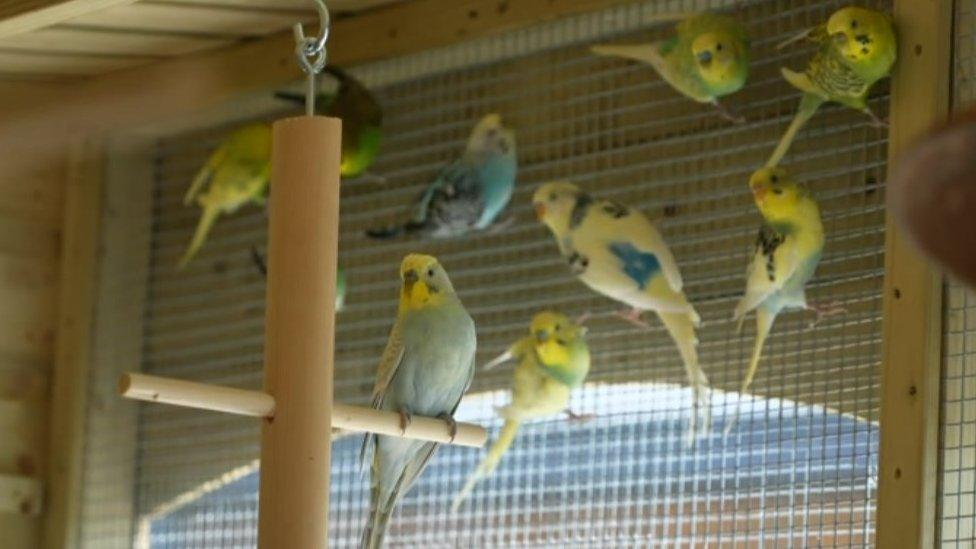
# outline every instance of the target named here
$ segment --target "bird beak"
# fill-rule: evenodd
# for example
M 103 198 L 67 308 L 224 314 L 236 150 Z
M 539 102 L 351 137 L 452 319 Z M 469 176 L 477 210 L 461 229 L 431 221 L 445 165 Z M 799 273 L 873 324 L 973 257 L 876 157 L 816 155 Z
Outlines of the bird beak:
M 539 330 L 535 332 L 535 334 L 536 339 L 540 342 L 545 342 L 549 340 L 550 335 L 547 331 L 543 330 Z
M 546 208 L 545 204 L 537 202 L 538 203 L 534 203 L 534 206 L 537 219 L 541 221 L 545 216 L 546 212 Z
M 404 273 L 403 280 L 404 290 L 408 295 L 412 293 L 413 287 L 415 283 L 419 281 L 419 277 L 416 271 L 411 269 Z
M 762 202 L 767 192 L 767 188 L 764 186 L 754 186 L 752 190 L 754 198 L 757 202 Z

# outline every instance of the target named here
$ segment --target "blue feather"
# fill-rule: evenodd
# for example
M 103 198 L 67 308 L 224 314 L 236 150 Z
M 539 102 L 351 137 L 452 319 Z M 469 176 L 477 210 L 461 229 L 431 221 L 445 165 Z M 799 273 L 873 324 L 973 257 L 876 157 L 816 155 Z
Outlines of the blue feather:
M 661 266 L 657 257 L 653 254 L 641 251 L 636 248 L 629 242 L 614 242 L 609 244 L 609 249 L 614 256 L 621 260 L 623 269 L 626 275 L 637 283 L 639 288 L 643 290 L 647 284 L 655 275 L 661 271 Z

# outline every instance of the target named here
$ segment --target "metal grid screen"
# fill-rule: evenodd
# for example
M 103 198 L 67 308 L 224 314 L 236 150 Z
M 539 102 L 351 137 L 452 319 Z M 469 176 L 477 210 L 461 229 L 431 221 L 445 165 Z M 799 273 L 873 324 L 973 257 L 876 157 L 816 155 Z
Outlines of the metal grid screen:
M 397 547 L 844 546 L 870 546 L 874 533 L 886 135 L 853 111 L 827 106 L 803 132 L 784 164 L 813 190 L 821 205 L 827 236 L 825 255 L 808 295 L 815 302 L 841 301 L 848 312 L 810 329 L 811 315 L 789 312 L 778 319 L 750 398 L 735 394 L 753 343 L 752 322 L 738 335 L 731 320 L 759 222 L 745 182 L 771 151 L 797 105 L 798 95 L 779 75 L 779 66 L 803 67 L 811 48 L 773 49 L 776 42 L 826 18 L 846 1 L 778 0 L 736 3 L 732 11 L 754 34 L 751 83 L 729 101 L 750 123 L 732 126 L 704 107 L 681 98 L 644 66 L 588 54 L 591 42 L 660 39 L 671 27 L 647 24 L 657 12 L 728 7 L 732 2 L 647 2 L 628 5 L 360 69 L 359 74 L 376 87 L 387 114 L 383 151 L 374 171 L 387 179 L 346 181 L 342 190 L 340 261 L 350 282 L 346 310 L 340 313 L 336 341 L 336 397 L 364 404 L 395 310 L 398 259 L 411 250 L 439 256 L 479 328 L 479 364 L 496 355 L 523 333 L 532 313 L 551 307 L 570 314 L 594 311 L 589 339 L 594 359 L 589 383 L 575 394 L 573 407 L 596 418 L 580 425 L 557 418 L 526 425 L 493 478 L 481 484 L 459 514 L 448 513 L 451 499 L 483 454 L 475 450 L 444 447 L 393 516 L 388 543 Z M 246 209 L 221 221 L 198 259 L 183 273 L 174 268 L 197 220 L 197 210 L 182 207 L 181 196 L 206 155 L 232 126 L 168 138 L 159 144 L 143 368 L 150 373 L 251 388 L 261 386 L 264 282 L 249 260 L 250 245 L 264 246 L 266 219 L 260 208 Z M 679 356 L 658 322 L 649 334 L 610 316 L 617 306 L 572 279 L 546 230 L 533 219 L 529 198 L 539 182 L 567 177 L 591 192 L 639 207 L 658 221 L 684 272 L 686 290 L 705 320 L 699 335 L 701 360 L 714 386 L 714 433 L 689 450 L 683 443 L 689 397 Z M 137 496 L 140 541 L 155 547 L 240 547 L 255 544 L 257 422 L 164 406 L 143 406 L 140 413 Z M 402 211 L 443 164 L 458 154 L 474 121 L 487 112 L 498 112 L 518 133 L 520 167 L 517 190 L 508 211 L 515 221 L 503 230 L 455 241 L 377 243 L 363 238 L 363 229 Z M 357 437 L 335 442 L 330 531 L 333 547 L 355 547 L 366 517 L 367 491 L 356 464 Z M 506 404 L 510 369 L 478 373 L 458 416 L 498 428 L 492 407 Z M 720 428 L 741 403 L 746 409 L 738 427 L 726 441 Z M 887 109 L 887 89 L 880 87 L 871 106 L 883 116 Z
M 976 295 L 954 280 L 947 280 L 945 288 L 940 452 L 939 521 L 938 536 L 942 548 L 969 548 L 976 546 Z M 976 100 L 976 0 L 956 0 L 955 5 L 954 68 L 953 74 L 954 110 L 962 110 L 973 106 Z

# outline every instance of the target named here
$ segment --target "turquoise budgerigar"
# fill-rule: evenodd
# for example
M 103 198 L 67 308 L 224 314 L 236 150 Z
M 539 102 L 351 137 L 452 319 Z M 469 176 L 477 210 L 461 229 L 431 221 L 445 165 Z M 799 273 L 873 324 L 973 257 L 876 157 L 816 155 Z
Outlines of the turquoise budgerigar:
M 519 340 L 499 358 L 486 365 L 486 370 L 508 359 L 518 360 L 513 372 L 511 404 L 499 409 L 498 413 L 505 421 L 501 431 L 482 462 L 472 474 L 452 504 L 452 510 L 457 510 L 478 482 L 492 473 L 514 441 L 522 422 L 566 412 L 571 418 L 581 418 L 569 410 L 570 391 L 582 385 L 590 367 L 590 352 L 584 337 L 586 330 L 562 314 L 546 311 L 533 316 L 528 335 Z
M 446 167 L 426 189 L 415 205 L 412 217 L 402 225 L 367 230 L 367 235 L 376 238 L 386 238 L 413 233 L 434 238 L 455 237 L 490 227 L 508 203 L 514 190 L 517 167 L 515 132 L 503 126 L 500 114 L 489 114 L 482 118 L 471 133 L 463 156 Z
M 413 414 L 442 418 L 454 425 L 453 415 L 473 376 L 476 345 L 475 325 L 458 298 L 445 270 L 433 256 L 410 254 L 404 258 L 400 271 L 402 281 L 398 313 L 380 362 L 373 391 L 373 408 L 400 413 L 403 428 L 408 425 Z M 363 534 L 361 548 L 374 549 L 381 546 L 391 514 L 399 500 L 409 489 L 431 459 L 439 444 L 395 437 L 366 434 L 361 455 L 364 466 L 370 460 L 370 515 Z
M 692 100 L 713 105 L 723 117 L 736 122 L 745 122 L 742 118 L 731 115 L 719 100 L 742 89 L 748 79 L 750 56 L 750 41 L 744 26 L 729 16 L 705 12 L 686 16 L 676 27 L 674 36 L 666 40 L 641 45 L 599 45 L 592 48 L 593 52 L 600 55 L 621 57 L 649 64 L 667 82 L 675 89 Z
M 632 308 L 628 313 L 620 313 L 627 319 L 646 328 L 640 320 L 641 311 L 654 310 L 678 347 L 693 394 L 693 406 L 688 442 L 694 441 L 698 412 L 704 413 L 703 432 L 709 428 L 708 379 L 699 364 L 695 329 L 700 322 L 699 316 L 682 291 L 683 283 L 675 258 L 655 226 L 640 212 L 606 200 L 597 200 L 569 182 L 546 183 L 535 192 L 533 200 L 538 217 L 551 231 L 563 256 L 576 276 L 592 289 Z
M 746 393 L 757 370 L 765 341 L 778 314 L 787 309 L 811 309 L 817 311 L 818 317 L 843 311 L 839 306 L 817 307 L 808 304 L 805 294 L 805 286 L 813 277 L 821 256 L 824 243 L 824 232 L 818 205 L 809 192 L 792 180 L 785 169 L 778 167 L 764 167 L 753 173 L 749 182 L 755 203 L 763 218 L 752 260 L 747 270 L 745 293 L 735 308 L 734 317 L 740 329 L 746 315 L 755 309 L 757 330 L 753 353 L 739 392 Z M 726 424 L 725 433 L 730 432 L 735 423 L 734 419 Z
M 782 68 L 784 78 L 803 93 L 798 109 L 790 125 L 767 162 L 767 166 L 777 166 L 788 151 L 798 132 L 813 116 L 824 102 L 833 101 L 863 112 L 870 117 L 875 125 L 885 125 L 868 106 L 867 101 L 870 90 L 875 83 L 889 75 L 897 57 L 897 41 L 891 18 L 887 13 L 856 7 L 845 7 L 833 13 L 826 23 L 805 32 L 786 43 L 806 38 L 820 45 L 804 72 L 796 72 L 786 68 Z

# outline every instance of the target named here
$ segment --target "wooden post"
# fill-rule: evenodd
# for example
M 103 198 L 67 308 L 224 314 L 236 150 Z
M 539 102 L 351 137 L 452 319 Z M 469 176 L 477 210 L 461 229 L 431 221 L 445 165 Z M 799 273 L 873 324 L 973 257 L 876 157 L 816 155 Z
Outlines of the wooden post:
M 907 243 L 889 214 L 886 225 L 886 275 L 884 289 L 884 329 L 878 510 L 876 547 L 929 548 L 935 545 L 941 351 L 942 276 Z M 899 41 L 898 64 L 893 75 L 890 115 L 891 121 L 889 164 L 897 163 L 900 153 L 934 124 L 945 119 L 948 114 L 952 28 L 952 2 L 945 0 L 898 0 L 895 4 L 895 18 Z
M 274 123 L 271 184 L 264 388 L 276 401 L 275 417 L 264 421 L 262 432 L 258 536 L 260 549 L 324 549 L 328 546 L 327 531 L 330 461 L 330 434 L 333 382 L 334 301 L 337 254 L 341 120 L 322 117 L 296 117 Z

